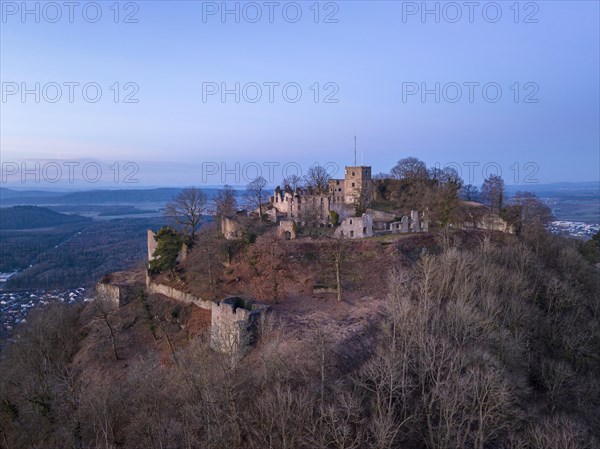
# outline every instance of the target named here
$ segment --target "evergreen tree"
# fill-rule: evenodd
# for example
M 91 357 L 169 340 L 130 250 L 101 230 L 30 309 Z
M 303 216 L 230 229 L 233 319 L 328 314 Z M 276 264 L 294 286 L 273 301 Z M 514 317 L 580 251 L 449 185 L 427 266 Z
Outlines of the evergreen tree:
M 173 275 L 177 263 L 177 259 L 182 246 L 182 239 L 180 234 L 170 227 L 162 227 L 155 236 L 155 238 L 158 243 L 157 247 L 153 255 L 153 259 L 150 263 L 150 271 L 156 273 L 169 271 Z

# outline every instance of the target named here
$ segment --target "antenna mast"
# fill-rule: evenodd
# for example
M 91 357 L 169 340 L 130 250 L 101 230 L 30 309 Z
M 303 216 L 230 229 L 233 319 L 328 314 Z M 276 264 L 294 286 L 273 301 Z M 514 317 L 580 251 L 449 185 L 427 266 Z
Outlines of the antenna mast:
M 357 151 L 356 136 L 354 136 L 354 166 L 358 165 L 357 164 Z

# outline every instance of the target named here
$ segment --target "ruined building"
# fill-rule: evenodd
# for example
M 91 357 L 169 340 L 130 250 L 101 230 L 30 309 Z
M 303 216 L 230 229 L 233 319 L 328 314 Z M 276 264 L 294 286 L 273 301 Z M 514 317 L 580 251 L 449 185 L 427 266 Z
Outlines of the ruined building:
M 332 203 L 328 195 L 315 192 L 311 189 L 298 188 L 294 191 L 287 185 L 283 190 L 278 186 L 275 190 L 273 195 L 270 199 L 271 213 L 267 212 L 270 217 L 271 221 L 277 222 L 281 220 L 293 220 L 301 222 L 308 221 L 316 221 L 325 223 L 329 220 Z
M 370 200 L 373 189 L 373 183 L 370 166 L 347 166 L 344 179 L 330 179 L 326 192 L 319 192 L 309 188 L 298 188 L 294 190 L 287 186 L 276 188 L 270 199 L 270 209 L 267 213 L 272 221 L 277 222 L 284 220 L 293 220 L 303 223 L 309 222 L 324 225 L 330 224 L 331 216 L 331 211 L 335 211 L 341 220 L 354 215 L 354 207 L 359 200 Z
M 347 166 L 345 169 L 345 175 L 344 179 L 333 179 L 329 181 L 329 192 L 332 202 L 338 204 L 352 205 L 362 198 L 371 199 L 373 183 L 372 176 L 372 170 L 370 166 Z
M 243 352 L 249 344 L 254 342 L 257 330 L 257 323 L 261 316 L 269 311 L 270 307 L 250 299 L 243 299 L 239 297 L 228 297 L 220 301 L 214 301 L 199 297 L 188 291 L 181 290 L 170 285 L 158 283 L 152 276 L 150 272 L 146 270 L 146 291 L 150 294 L 159 294 L 184 304 L 190 304 L 209 311 L 211 315 L 210 326 L 210 344 L 212 349 L 219 352 L 230 354 Z M 124 298 L 131 298 L 136 295 L 128 286 L 119 284 L 109 277 L 104 277 L 96 287 L 96 294 L 109 300 L 117 306 L 122 305 Z M 157 247 L 156 234 L 151 230 L 147 230 L 147 262 L 152 261 Z M 224 229 L 235 236 L 238 230 L 233 227 Z
M 395 215 L 367 208 L 373 196 L 374 186 L 371 166 L 346 166 L 344 179 L 330 179 L 326 191 L 316 191 L 311 188 L 302 188 L 292 189 L 288 186 L 276 188 L 267 208 L 267 215 L 272 222 L 279 223 L 279 235 L 286 239 L 296 238 L 294 223 L 312 226 L 337 226 L 333 237 L 342 238 L 363 238 L 388 233 L 411 232 L 427 232 L 429 223 L 426 213 L 412 212 L 410 217 L 402 217 L 401 221 L 397 221 Z M 357 216 L 357 205 L 361 206 L 367 212 Z

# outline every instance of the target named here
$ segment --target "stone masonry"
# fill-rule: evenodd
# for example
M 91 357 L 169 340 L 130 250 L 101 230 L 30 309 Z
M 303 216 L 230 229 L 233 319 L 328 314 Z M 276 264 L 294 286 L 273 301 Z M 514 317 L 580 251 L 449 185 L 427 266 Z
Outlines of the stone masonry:
M 210 301 L 167 285 L 154 282 L 147 272 L 146 277 L 146 287 L 149 294 L 160 294 L 172 299 L 186 304 L 190 304 L 211 311 L 211 346 L 214 350 L 230 354 L 243 350 L 244 346 L 252 342 L 257 322 L 261 313 L 268 312 L 268 306 L 259 304 L 236 297 L 226 299 L 220 302 Z M 122 295 L 118 286 L 107 283 L 98 284 L 97 290 L 118 303 Z M 153 231 L 148 231 L 149 261 L 153 253 L 150 249 L 151 241 L 155 242 Z

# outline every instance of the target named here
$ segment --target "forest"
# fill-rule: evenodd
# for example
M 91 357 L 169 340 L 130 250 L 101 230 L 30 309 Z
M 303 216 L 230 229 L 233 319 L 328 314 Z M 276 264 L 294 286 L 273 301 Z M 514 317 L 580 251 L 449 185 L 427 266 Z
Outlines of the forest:
M 209 350 L 207 334 L 185 339 L 180 333 L 195 326 L 189 312 L 146 295 L 142 289 L 126 308 L 116 311 L 99 301 L 73 307 L 56 306 L 34 315 L 2 354 L 0 365 L 0 444 L 8 449 L 69 447 L 88 448 L 430 448 L 591 449 L 599 446 L 600 428 L 600 302 L 597 270 L 582 256 L 576 243 L 542 232 L 509 239 L 482 234 L 469 245 L 461 244 L 456 233 L 437 238 L 437 250 L 391 265 L 382 288 L 385 311 L 378 325 L 367 334 L 341 344 L 326 323 L 317 320 L 306 323 L 299 342 L 293 345 L 286 317 L 268 315 L 260 324 L 259 339 L 249 353 L 219 354 Z

